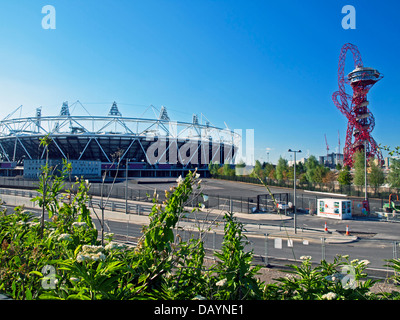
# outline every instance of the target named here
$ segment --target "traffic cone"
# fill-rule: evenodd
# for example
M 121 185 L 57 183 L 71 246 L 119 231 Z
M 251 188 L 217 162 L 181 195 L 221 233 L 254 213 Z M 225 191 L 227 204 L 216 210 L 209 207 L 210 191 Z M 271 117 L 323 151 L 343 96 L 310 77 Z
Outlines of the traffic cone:
M 346 236 L 349 236 L 349 227 L 350 226 L 346 225 Z
M 324 231 L 327 232 L 328 232 L 327 224 L 325 221 Z

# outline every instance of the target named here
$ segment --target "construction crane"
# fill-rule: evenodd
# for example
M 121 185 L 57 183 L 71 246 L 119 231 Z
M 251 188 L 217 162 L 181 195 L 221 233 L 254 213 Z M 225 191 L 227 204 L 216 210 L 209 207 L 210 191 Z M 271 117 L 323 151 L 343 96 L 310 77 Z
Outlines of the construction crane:
M 328 159 L 329 153 L 329 146 L 327 141 L 326 134 L 325 135 L 325 139 L 327 154 L 326 160 L 325 164 L 328 165 L 329 163 Z
M 338 84 L 339 90 L 333 93 L 332 99 L 336 107 L 345 115 L 348 120 L 345 145 L 343 150 L 344 158 L 344 165 L 353 166 L 353 154 L 358 151 L 366 152 L 366 157 L 377 157 L 379 161 L 382 161 L 382 155 L 375 140 L 372 137 L 371 133 L 375 125 L 375 119 L 367 106 L 369 105 L 366 96 L 371 87 L 384 77 L 376 69 L 364 67 L 362 59 L 357 47 L 350 43 L 343 45 L 339 58 L 338 77 Z M 354 70 L 349 73 L 345 79 L 344 74 L 344 70 L 346 58 L 346 54 L 349 49 L 352 53 L 354 62 Z M 353 92 L 352 96 L 346 93 L 345 88 L 345 84 L 351 85 Z

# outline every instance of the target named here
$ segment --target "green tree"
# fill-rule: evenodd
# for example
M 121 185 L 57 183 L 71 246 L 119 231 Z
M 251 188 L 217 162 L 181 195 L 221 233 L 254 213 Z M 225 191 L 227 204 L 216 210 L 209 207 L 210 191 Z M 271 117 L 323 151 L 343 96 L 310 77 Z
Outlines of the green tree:
M 250 174 L 248 169 L 247 171 L 246 164 L 242 159 L 240 162 L 235 165 L 235 175 L 242 176 Z
M 317 182 L 316 179 L 316 169 L 320 166 L 315 156 L 313 155 L 311 155 L 306 161 L 304 166 L 305 166 L 306 173 L 306 177 L 309 182 Z
M 360 151 L 355 153 L 353 157 L 354 163 L 353 165 L 354 169 L 354 174 L 353 181 L 356 186 L 361 186 L 365 185 L 365 156 L 363 151 Z
M 287 160 L 280 157 L 278 161 L 278 163 L 276 167 L 276 177 L 278 180 L 282 180 L 287 177 L 288 164 Z
M 375 193 L 376 193 L 378 187 L 379 187 L 384 183 L 385 179 L 383 171 L 381 167 L 379 166 L 371 159 L 371 161 L 369 163 L 370 167 L 370 171 L 368 177 L 368 181 L 371 186 L 374 187 Z
M 270 163 L 266 163 L 264 167 L 264 174 L 266 177 L 270 177 L 272 171 L 273 172 L 275 170 L 274 167 L 274 165 Z
M 305 173 L 306 171 L 306 170 L 305 166 L 303 162 L 297 162 L 296 165 L 296 175 L 298 174 L 300 175 Z
M 211 176 L 215 176 L 218 175 L 218 170 L 220 166 L 218 163 L 213 163 L 211 160 L 208 166 L 209 171 L 211 175 Z
M 289 168 L 288 166 L 287 173 L 287 177 L 289 180 L 293 180 L 294 178 L 294 166 L 290 166 Z M 299 176 L 299 174 L 297 170 L 297 166 L 296 168 L 296 180 Z
M 228 176 L 234 176 L 235 174 L 235 170 L 231 168 L 230 164 L 226 163 L 223 166 L 223 175 Z
M 258 160 L 256 160 L 255 165 L 251 174 L 252 177 L 260 176 L 261 178 L 265 178 L 265 174 L 263 169 L 262 166 L 261 162 Z
M 321 165 L 318 165 L 315 170 L 314 173 L 314 182 L 318 183 L 322 183 L 327 174 L 330 170 L 330 169 Z
M 390 161 L 391 162 L 390 166 L 390 170 L 388 176 L 388 181 L 391 187 L 394 187 L 399 188 L 400 186 L 400 160 L 391 158 Z
M 245 168 L 246 167 L 246 163 L 242 160 L 240 162 L 236 164 L 236 167 L 239 168 Z
M 353 179 L 348 166 L 344 166 L 342 170 L 340 172 L 338 176 L 337 181 L 338 181 L 340 185 L 345 185 L 347 186 L 351 184 L 352 180 Z

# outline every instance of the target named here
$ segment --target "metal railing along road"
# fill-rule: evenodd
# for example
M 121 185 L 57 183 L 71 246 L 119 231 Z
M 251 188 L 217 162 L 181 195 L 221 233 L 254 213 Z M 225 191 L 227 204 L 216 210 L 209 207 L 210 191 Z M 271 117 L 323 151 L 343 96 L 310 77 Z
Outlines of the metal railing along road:
M 255 258 L 259 260 L 258 262 L 266 265 L 271 264 L 285 265 L 294 261 L 299 261 L 301 256 L 311 256 L 313 262 L 317 263 L 322 260 L 332 261 L 337 254 L 344 255 L 349 255 L 351 259 L 368 260 L 370 263 L 369 268 L 390 271 L 385 265 L 388 259 L 395 259 L 400 258 L 400 242 L 396 240 L 384 239 L 369 239 L 363 238 L 356 242 L 346 243 L 329 243 L 322 233 L 318 236 L 310 237 L 305 235 L 306 232 L 312 230 L 311 228 L 298 228 L 298 234 L 296 238 L 275 236 L 273 232 L 266 232 L 262 229 L 268 227 L 268 224 L 250 223 L 246 223 L 244 227 L 254 231 L 245 233 L 248 238 L 247 250 L 253 250 Z M 220 250 L 223 239 L 223 229 L 221 225 L 219 232 L 212 229 L 202 235 L 205 247 L 210 250 Z M 140 231 L 132 227 L 133 220 L 125 219 L 123 223 L 123 228 L 126 232 L 118 233 L 119 238 L 124 236 L 131 241 L 135 238 L 140 236 Z M 0 188 L 0 195 L 8 195 L 21 197 L 32 198 L 36 196 L 38 192 L 31 190 L 24 190 Z M 128 203 L 128 213 L 132 214 L 147 215 L 151 211 L 152 203 L 142 204 Z M 106 210 L 123 212 L 126 213 L 126 202 L 120 200 L 110 199 L 105 207 Z M 193 228 L 184 228 L 178 232 L 184 241 L 200 233 Z M 91 200 L 94 207 L 98 207 L 101 203 L 101 199 L 93 197 Z M 289 227 L 273 225 L 280 231 Z M 203 220 L 203 226 L 207 223 L 212 223 Z M 390 216 L 383 219 L 391 221 Z M 192 221 L 189 219 L 183 219 L 183 221 Z

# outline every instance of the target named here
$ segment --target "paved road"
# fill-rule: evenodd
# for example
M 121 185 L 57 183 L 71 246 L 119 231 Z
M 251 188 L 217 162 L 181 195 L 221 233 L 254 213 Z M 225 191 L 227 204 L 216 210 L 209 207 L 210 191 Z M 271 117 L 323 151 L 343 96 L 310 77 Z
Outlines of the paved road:
M 276 248 L 276 243 L 273 237 L 268 238 L 266 246 L 265 237 L 248 234 L 251 244 L 247 247 L 254 249 L 255 254 L 265 256 L 265 251 L 271 257 L 290 259 L 298 258 L 302 255 L 311 255 L 316 262 L 324 256 L 330 261 L 336 253 L 349 254 L 351 258 L 368 259 L 373 267 L 382 267 L 385 263 L 382 259 L 389 259 L 396 255 L 400 248 L 394 241 L 400 241 L 400 224 L 365 220 L 328 220 L 306 214 L 297 214 L 298 233 L 303 228 L 323 229 L 326 220 L 329 230 L 345 231 L 347 224 L 350 228 L 350 233 L 359 236 L 359 240 L 352 243 L 341 244 L 323 243 L 318 241 L 310 242 L 299 240 L 293 241 L 293 247 L 288 246 L 287 239 L 282 239 L 282 249 Z M 255 185 L 225 181 L 206 179 L 202 182 L 204 189 L 208 194 L 231 195 L 253 196 L 256 194 L 265 193 L 264 187 Z M 142 225 L 134 222 L 125 222 L 108 220 L 107 225 L 111 232 L 116 233 L 120 239 L 133 240 L 141 235 Z M 259 218 L 256 220 L 250 215 L 239 218 L 245 223 L 265 224 L 293 228 L 293 219 L 280 221 Z M 129 188 L 148 190 L 150 194 L 154 189 L 161 190 L 169 189 L 172 184 L 167 183 L 145 184 L 134 184 L 130 183 Z M 210 233 L 206 238 L 208 247 L 219 248 L 223 235 L 219 233 Z M 217 214 L 209 214 L 208 219 L 223 218 Z M 283 191 L 279 188 L 271 188 L 271 192 Z M 149 211 L 149 207 L 143 207 L 143 212 Z
M 345 232 L 346 224 L 350 225 L 351 233 L 358 236 L 357 241 L 346 243 L 333 243 L 323 242 L 324 233 L 320 232 L 310 238 L 306 228 L 314 228 L 322 231 L 325 220 L 319 217 L 302 214 L 297 216 L 297 235 L 292 243 L 288 243 L 283 231 L 288 230 L 293 240 L 293 219 L 285 220 L 255 220 L 250 218 L 241 218 L 246 215 L 240 215 L 240 220 L 245 223 L 245 227 L 253 232 L 246 233 L 249 241 L 248 250 L 253 249 L 256 255 L 263 256 L 275 257 L 282 260 L 281 264 L 287 263 L 287 259 L 292 260 L 297 260 L 303 255 L 311 255 L 314 261 L 318 262 L 324 257 L 331 262 L 336 254 L 348 255 L 353 259 L 357 258 L 361 260 L 366 259 L 371 261 L 371 267 L 382 268 L 385 263 L 384 259 L 391 259 L 396 251 L 400 249 L 398 243 L 393 241 L 400 241 L 397 230 L 399 225 L 394 223 L 371 221 L 343 221 L 331 220 L 327 221 L 329 230 L 337 230 Z M 124 241 L 131 241 L 141 236 L 142 224 L 135 223 L 135 215 L 130 215 L 130 222 L 108 220 L 107 225 L 107 230 L 118 234 L 118 239 Z M 205 235 L 204 239 L 206 248 L 219 249 L 222 242 L 223 232 L 212 232 Z M 281 226 L 283 234 L 281 248 L 277 248 L 276 240 L 277 236 L 272 233 L 265 237 L 264 225 L 273 226 Z M 207 216 L 208 220 L 222 221 L 222 216 L 215 213 Z M 190 237 L 190 232 L 181 230 L 180 235 L 186 238 Z
M 230 198 L 233 198 L 233 205 L 238 212 L 250 212 L 251 208 L 256 206 L 256 203 L 252 204 L 247 203 L 248 198 L 253 199 L 258 195 L 268 193 L 265 187 L 261 185 L 224 180 L 212 179 L 202 179 L 202 192 L 207 195 L 213 198 L 209 205 L 213 206 L 225 204 L 226 208 L 228 208 Z M 131 180 L 128 187 L 133 190 L 140 190 L 151 194 L 156 190 L 162 192 L 168 189 L 176 184 L 174 179 L 168 181 L 151 183 L 147 179 L 146 183 L 135 183 L 137 180 Z M 332 194 L 327 194 L 298 189 L 297 192 L 297 206 L 304 209 L 315 208 L 316 202 L 316 198 L 333 196 Z M 271 193 L 288 193 L 289 197 L 289 201 L 293 201 L 293 188 L 288 188 L 276 187 L 270 186 Z M 370 199 L 370 206 L 372 211 L 380 211 L 383 204 L 382 200 L 378 199 Z M 354 201 L 353 209 L 355 213 L 361 214 L 361 201 L 364 199 L 352 197 Z M 119 182 L 116 186 L 120 186 L 122 195 L 124 192 L 125 182 Z M 339 195 L 334 196 L 339 197 Z
M 287 238 L 282 238 L 281 248 L 276 248 L 275 237 L 271 236 L 267 238 L 261 234 L 251 233 L 247 233 L 248 239 L 250 243 L 245 247 L 249 250 L 254 249 L 254 254 L 265 257 L 266 253 L 268 257 L 275 258 L 273 263 L 283 265 L 289 262 L 286 260 L 297 260 L 304 255 L 309 255 L 313 257 L 312 261 L 319 262 L 323 256 L 329 261 L 333 261 L 335 254 L 349 255 L 351 259 L 366 259 L 371 261 L 371 267 L 378 268 L 382 268 L 385 263 L 383 259 L 391 259 L 393 256 L 393 241 L 385 240 L 380 240 L 366 237 L 360 239 L 355 242 L 339 244 L 324 243 L 317 238 L 311 239 L 307 238 L 292 241 L 289 247 Z M 107 231 L 114 232 L 117 236 L 118 240 L 131 242 L 141 236 L 142 225 L 134 222 L 129 223 L 109 220 L 107 223 Z M 206 248 L 215 249 L 220 249 L 223 238 L 223 234 L 219 232 L 212 232 L 205 235 L 204 239 Z M 197 236 L 196 232 L 191 233 L 180 230 L 179 232 L 182 237 L 187 238 L 192 235 Z M 302 231 L 298 229 L 298 234 L 301 238 Z M 97 220 L 95 225 L 99 228 Z M 324 233 L 321 233 L 322 238 Z

